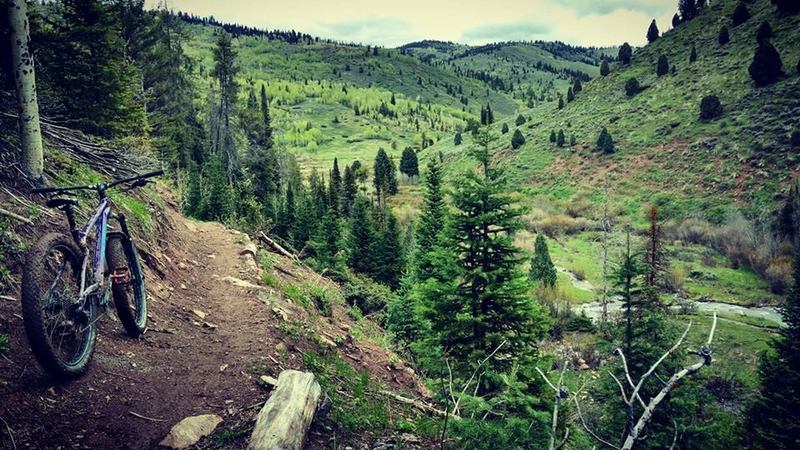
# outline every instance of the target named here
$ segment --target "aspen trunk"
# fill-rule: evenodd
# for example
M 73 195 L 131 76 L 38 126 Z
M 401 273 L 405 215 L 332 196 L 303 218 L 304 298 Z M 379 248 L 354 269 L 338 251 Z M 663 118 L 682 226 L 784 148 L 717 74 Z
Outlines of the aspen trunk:
M 22 159 L 23 169 L 28 176 L 35 180 L 41 180 L 43 169 L 43 149 L 35 80 L 34 59 L 29 47 L 29 24 L 27 16 L 27 6 L 25 0 L 8 0 L 9 21 L 11 30 L 12 55 L 19 112 L 20 140 L 22 147 Z

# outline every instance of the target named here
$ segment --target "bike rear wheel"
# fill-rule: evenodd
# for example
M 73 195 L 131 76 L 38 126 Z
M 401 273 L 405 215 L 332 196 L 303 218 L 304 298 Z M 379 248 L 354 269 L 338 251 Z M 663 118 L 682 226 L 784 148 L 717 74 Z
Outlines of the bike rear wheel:
M 85 372 L 92 355 L 96 339 L 95 302 L 92 297 L 80 300 L 80 283 L 83 255 L 70 236 L 58 233 L 49 233 L 40 239 L 29 252 L 24 269 L 22 283 L 22 308 L 25 330 L 34 355 L 42 367 L 53 376 L 64 379 L 77 378 Z
M 111 233 L 108 237 L 106 254 L 112 281 L 112 291 L 115 305 L 119 318 L 129 336 L 134 337 L 140 336 L 146 328 L 147 314 L 147 298 L 143 273 L 135 246 L 128 236 L 122 233 Z

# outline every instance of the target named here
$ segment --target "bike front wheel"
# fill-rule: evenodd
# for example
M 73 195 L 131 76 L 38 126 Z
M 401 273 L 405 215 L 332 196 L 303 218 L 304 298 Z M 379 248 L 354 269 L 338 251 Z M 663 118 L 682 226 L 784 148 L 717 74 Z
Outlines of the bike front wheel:
M 111 233 L 108 237 L 106 254 L 112 281 L 112 290 L 115 306 L 119 317 L 127 333 L 132 337 L 138 337 L 143 333 L 146 327 L 147 315 L 147 302 L 144 275 L 140 264 L 136 247 L 129 237 L 122 233 Z
M 80 299 L 83 254 L 71 238 L 65 234 L 49 233 L 40 239 L 29 251 L 24 269 L 21 288 L 23 320 L 27 336 L 34 355 L 42 367 L 53 376 L 63 379 L 77 378 L 85 372 L 92 355 L 96 339 L 95 304 L 93 297 Z

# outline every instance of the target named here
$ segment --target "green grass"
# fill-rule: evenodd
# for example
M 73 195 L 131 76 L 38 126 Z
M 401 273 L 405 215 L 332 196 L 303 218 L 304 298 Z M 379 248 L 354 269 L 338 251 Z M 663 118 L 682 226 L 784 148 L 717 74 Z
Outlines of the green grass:
M 9 349 L 9 340 L 7 335 L 0 333 L 0 353 L 6 353 Z

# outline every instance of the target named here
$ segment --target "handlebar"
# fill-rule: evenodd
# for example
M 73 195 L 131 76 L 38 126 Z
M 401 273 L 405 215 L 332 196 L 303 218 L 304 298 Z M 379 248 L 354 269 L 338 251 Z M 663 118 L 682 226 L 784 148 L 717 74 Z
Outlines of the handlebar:
M 118 185 L 133 182 L 140 181 L 164 174 L 164 170 L 158 170 L 124 179 L 116 180 L 109 183 L 101 183 L 96 185 L 74 186 L 63 187 L 41 188 L 32 189 L 31 193 L 57 193 L 80 190 L 94 190 L 101 192 Z

